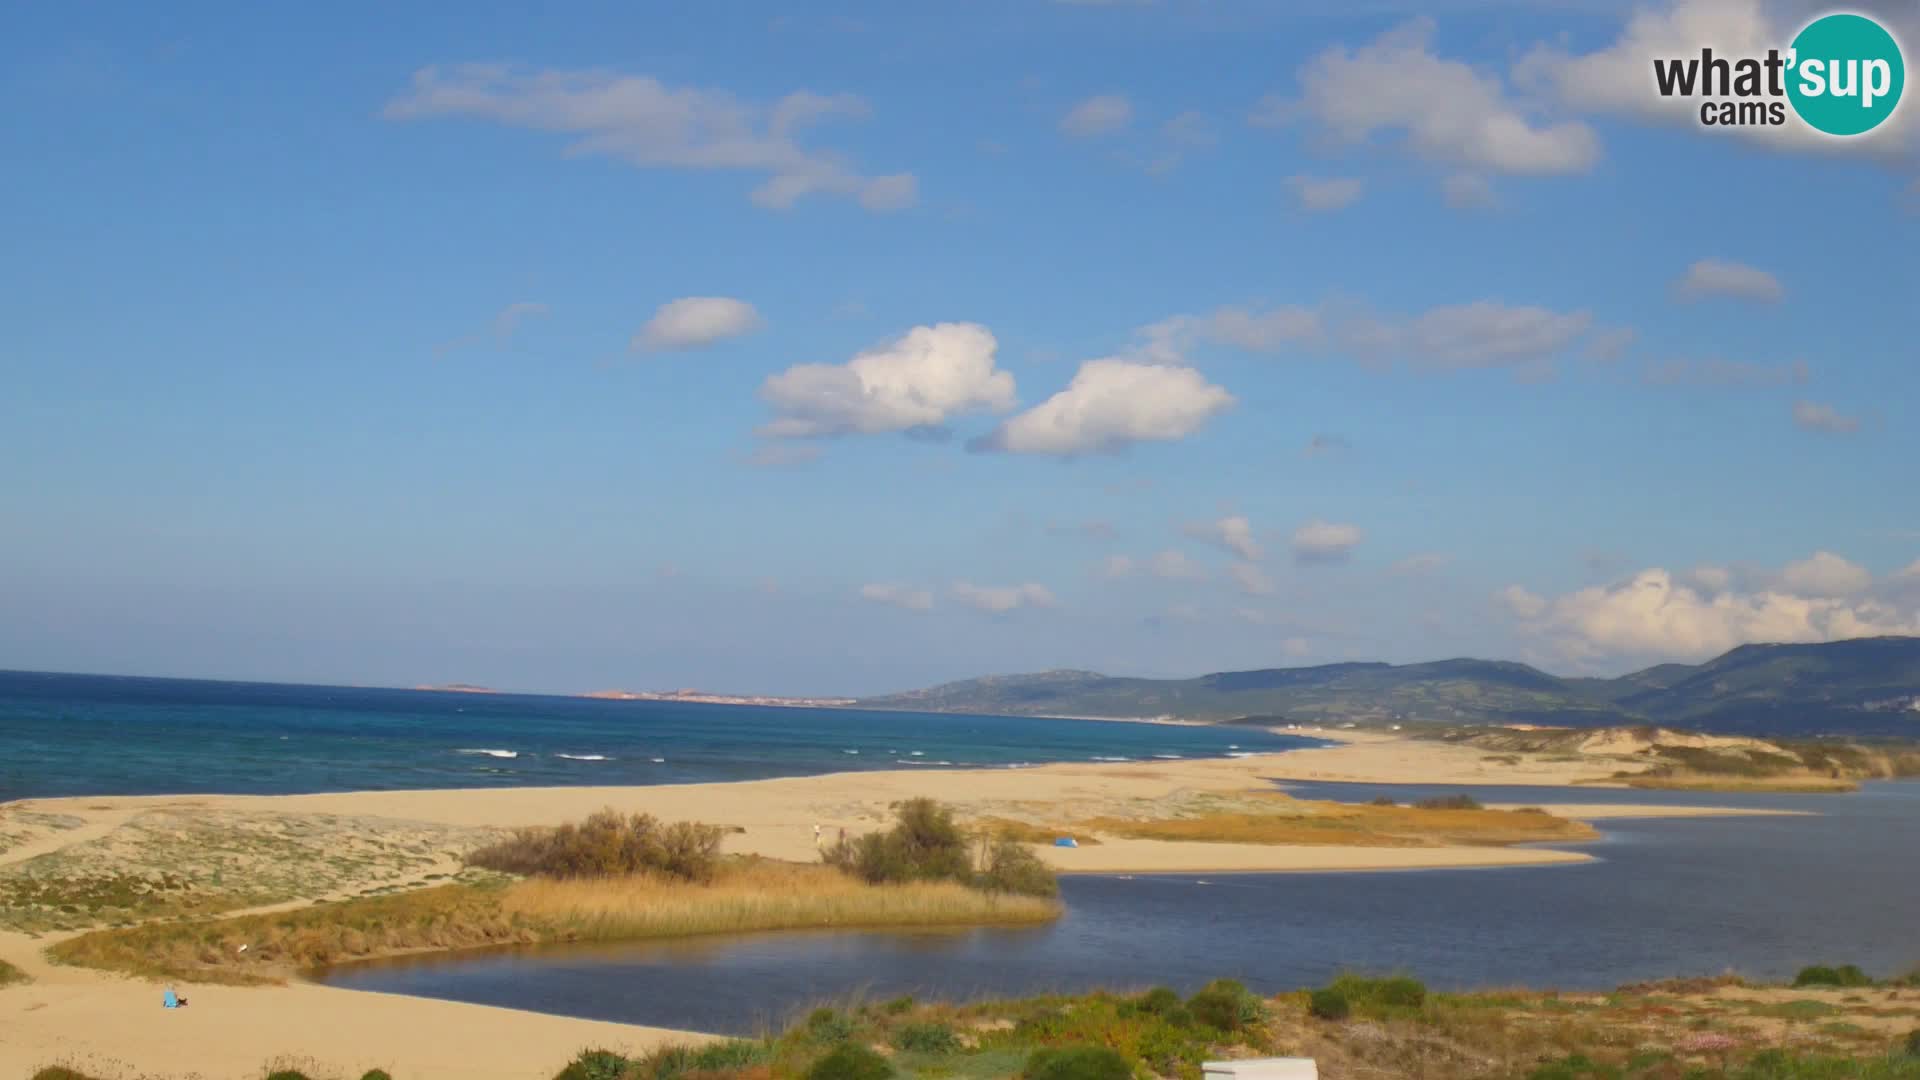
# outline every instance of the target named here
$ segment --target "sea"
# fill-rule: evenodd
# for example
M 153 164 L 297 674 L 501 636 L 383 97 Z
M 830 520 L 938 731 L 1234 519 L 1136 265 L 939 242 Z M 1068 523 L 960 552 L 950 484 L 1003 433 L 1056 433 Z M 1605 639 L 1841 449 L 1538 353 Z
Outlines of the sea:
M 190 793 L 285 794 L 364 790 L 593 785 L 641 785 L 744 780 L 873 769 L 1017 767 L 1056 762 L 1163 760 L 1274 752 L 1322 743 L 1252 727 L 1214 728 L 1141 723 L 595 699 L 579 697 L 315 686 L 0 671 L 0 801 L 32 797 Z

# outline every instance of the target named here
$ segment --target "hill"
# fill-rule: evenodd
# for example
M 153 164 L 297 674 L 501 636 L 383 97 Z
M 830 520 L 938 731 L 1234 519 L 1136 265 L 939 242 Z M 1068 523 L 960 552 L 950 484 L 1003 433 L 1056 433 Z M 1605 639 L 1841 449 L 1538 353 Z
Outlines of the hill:
M 1744 645 L 1701 665 L 1664 664 L 1615 678 L 1562 678 L 1521 663 L 1466 658 L 1402 665 L 1368 662 L 1216 673 L 1189 679 L 1142 679 L 1071 670 L 984 677 L 858 701 L 860 708 L 1127 718 L 1172 717 L 1220 722 L 1246 717 L 1319 725 L 1530 723 L 1577 728 L 1653 724 L 1738 734 L 1920 737 L 1920 637 L 1884 637 L 1805 645 Z

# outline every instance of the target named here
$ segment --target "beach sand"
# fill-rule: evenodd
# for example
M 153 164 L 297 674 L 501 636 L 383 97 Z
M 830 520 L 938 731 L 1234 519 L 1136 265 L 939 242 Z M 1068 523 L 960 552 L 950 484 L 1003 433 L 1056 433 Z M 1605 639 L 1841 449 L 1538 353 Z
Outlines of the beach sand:
M 58 827 L 26 827 L 0 857 L 0 870 L 29 858 L 97 847 L 142 820 L 207 818 L 253 823 L 284 818 L 306 829 L 325 827 L 365 845 L 370 823 L 386 822 L 409 837 L 449 837 L 471 829 L 560 823 L 606 807 L 738 827 L 725 850 L 799 861 L 816 859 L 815 825 L 827 839 L 884 826 L 892 802 L 923 795 L 957 806 L 968 816 L 1002 816 L 1044 822 L 1099 816 L 1140 817 L 1195 795 L 1270 790 L 1272 779 L 1541 785 L 1544 789 L 1612 776 L 1618 760 L 1488 762 L 1476 748 L 1342 731 L 1339 746 L 1246 758 L 1054 765 L 1018 769 L 861 772 L 725 784 L 372 792 L 285 796 L 175 796 L 44 799 L 5 807 L 14 821 L 58 822 Z M 34 982 L 0 990 L 0 1080 L 26 1076 L 36 1067 L 67 1060 L 106 1076 L 198 1075 L 213 1080 L 258 1077 L 263 1062 L 280 1055 L 311 1058 L 328 1075 L 353 1076 L 376 1064 L 404 1080 L 548 1077 L 583 1047 L 638 1050 L 691 1036 L 654 1029 L 304 985 L 283 988 L 179 987 L 192 1003 L 186 1011 L 162 1010 L 158 985 L 95 972 L 50 966 L 39 953 L 59 935 L 0 933 L 0 957 L 27 972 Z M 1092 847 L 1038 849 L 1060 871 L 1126 873 L 1375 870 L 1581 862 L 1586 854 L 1544 848 L 1297 846 L 1114 839 Z M 405 887 L 450 868 L 446 854 L 382 871 L 368 854 L 363 883 L 330 877 L 276 906 L 353 893 L 355 884 Z M 1711 809 L 1552 803 L 1533 803 L 1573 818 L 1713 814 Z

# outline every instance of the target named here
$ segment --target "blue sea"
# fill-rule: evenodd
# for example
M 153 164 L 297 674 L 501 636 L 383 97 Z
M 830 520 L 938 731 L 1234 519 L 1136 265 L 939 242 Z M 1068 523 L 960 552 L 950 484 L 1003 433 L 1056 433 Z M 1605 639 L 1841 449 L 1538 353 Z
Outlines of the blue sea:
M 309 686 L 0 671 L 0 800 L 69 795 L 222 793 L 283 794 L 357 790 L 581 785 L 635 785 L 740 780 L 870 769 L 1004 767 L 1067 761 L 1105 761 L 1213 757 L 1318 745 L 1314 740 L 1245 729 L 1027 718 L 603 700 L 570 697 Z

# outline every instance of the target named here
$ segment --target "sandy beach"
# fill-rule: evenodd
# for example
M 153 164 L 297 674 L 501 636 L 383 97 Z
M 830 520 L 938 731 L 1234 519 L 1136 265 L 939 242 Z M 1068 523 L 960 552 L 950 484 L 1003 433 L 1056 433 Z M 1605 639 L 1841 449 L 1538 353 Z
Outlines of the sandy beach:
M 1257 757 L 1041 766 L 1019 769 L 860 772 L 726 784 L 371 792 L 283 796 L 177 796 L 40 799 L 5 807 L 14 820 L 55 824 L 24 830 L 0 857 L 0 870 L 37 857 L 73 857 L 102 848 L 143 822 L 213 820 L 255 827 L 261 822 L 319 822 L 372 854 L 279 904 L 287 908 L 367 887 L 403 888 L 441 878 L 454 864 L 446 854 L 383 863 L 371 838 L 404 834 L 417 849 L 451 842 L 469 830 L 560 823 L 605 807 L 731 826 L 725 850 L 797 861 L 815 860 L 815 825 L 828 838 L 882 826 L 894 801 L 928 795 L 975 817 L 994 816 L 1049 823 L 1097 816 L 1139 818 L 1180 800 L 1270 790 L 1273 779 L 1529 784 L 1543 787 L 1536 805 L 1575 819 L 1723 813 L 1712 809 L 1556 803 L 1551 788 L 1610 776 L 1618 761 L 1529 760 L 1493 764 L 1471 747 L 1342 732 L 1339 746 Z M 156 984 L 46 963 L 40 951 L 61 935 L 0 932 L 0 955 L 34 980 L 0 991 L 0 1076 L 20 1077 L 56 1060 L 88 1064 L 96 1074 L 254 1077 L 265 1060 L 281 1055 L 312 1059 L 323 1073 L 349 1076 L 376 1064 L 405 1079 L 544 1077 L 586 1046 L 640 1049 L 691 1036 L 667 1031 L 303 985 L 262 989 L 182 985 L 193 1005 L 185 1011 L 162 1010 Z M 1114 837 L 1096 846 L 1038 849 L 1062 872 L 1338 871 L 1567 863 L 1589 859 L 1578 851 L 1465 845 L 1405 847 L 1178 842 Z M 121 852 L 129 859 L 159 842 L 149 837 Z

